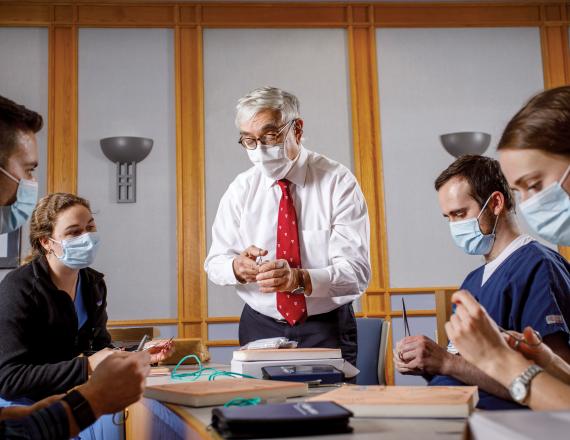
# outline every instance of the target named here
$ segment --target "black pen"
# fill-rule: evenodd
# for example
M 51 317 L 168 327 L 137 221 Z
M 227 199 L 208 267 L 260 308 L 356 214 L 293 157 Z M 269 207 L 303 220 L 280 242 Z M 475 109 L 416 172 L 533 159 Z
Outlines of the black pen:
M 404 321 L 404 330 L 405 336 L 411 336 L 411 333 L 409 325 L 408 320 L 404 298 L 402 298 L 403 319 Z

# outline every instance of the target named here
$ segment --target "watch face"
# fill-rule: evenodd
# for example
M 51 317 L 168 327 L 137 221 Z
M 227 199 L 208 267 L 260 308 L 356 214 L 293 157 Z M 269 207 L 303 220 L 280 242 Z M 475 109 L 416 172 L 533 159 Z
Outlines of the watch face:
M 525 400 L 527 393 L 527 388 L 525 384 L 519 379 L 515 379 L 511 385 L 510 389 L 510 393 L 513 399 L 518 402 L 521 402 Z

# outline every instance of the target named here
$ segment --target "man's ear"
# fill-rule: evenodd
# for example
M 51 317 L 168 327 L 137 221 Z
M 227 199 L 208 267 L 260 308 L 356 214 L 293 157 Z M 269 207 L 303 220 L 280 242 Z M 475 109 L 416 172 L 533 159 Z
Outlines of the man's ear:
M 294 124 L 294 132 L 296 143 L 298 144 L 300 143 L 303 132 L 303 128 L 304 122 L 302 119 L 297 119 Z
M 500 214 L 504 211 L 505 207 L 505 198 L 503 194 L 499 191 L 495 191 L 491 196 L 491 200 L 488 202 L 492 205 L 491 206 L 492 211 L 495 216 Z

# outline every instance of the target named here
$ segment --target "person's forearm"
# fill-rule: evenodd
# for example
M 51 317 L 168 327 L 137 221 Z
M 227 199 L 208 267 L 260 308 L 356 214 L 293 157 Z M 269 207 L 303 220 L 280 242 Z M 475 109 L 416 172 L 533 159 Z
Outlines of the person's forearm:
M 570 385 L 570 364 L 566 363 L 560 356 L 555 355 L 552 361 L 545 369 L 549 374 L 563 382 Z
M 449 364 L 446 368 L 445 374 L 453 377 L 468 385 L 472 385 L 477 386 L 483 390 L 500 398 L 507 400 L 512 400 L 506 387 L 483 371 L 466 361 L 465 359 L 458 355 L 453 355 Z
M 72 438 L 76 437 L 79 433 L 79 428 L 74 418 L 70 408 L 66 401 L 61 401 L 62 404 L 65 410 L 67 416 L 69 428 L 69 437 Z
M 570 385 L 564 383 L 545 371 L 537 375 L 531 382 L 530 395 L 525 404 L 535 410 L 561 410 L 570 408 Z M 499 381 L 503 386 L 508 387 L 513 380 L 524 372 L 532 363 L 519 353 L 514 351 L 507 354 L 502 363 L 494 362 L 484 366 L 485 370 Z M 557 357 L 563 363 L 562 359 Z

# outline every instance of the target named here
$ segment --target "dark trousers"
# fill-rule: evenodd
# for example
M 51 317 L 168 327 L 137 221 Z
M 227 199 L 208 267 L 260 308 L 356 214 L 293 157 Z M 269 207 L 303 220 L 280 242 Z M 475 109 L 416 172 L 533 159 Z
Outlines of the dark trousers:
M 323 314 L 309 316 L 303 323 L 291 326 L 285 321 L 278 321 L 256 311 L 246 304 L 241 314 L 239 329 L 239 341 L 242 346 L 254 340 L 277 337 L 286 337 L 299 343 L 299 348 L 310 348 L 314 347 L 327 348 L 340 348 L 344 359 L 356 367 L 357 347 L 357 333 L 356 322 L 352 304 L 345 304 L 334 310 Z

